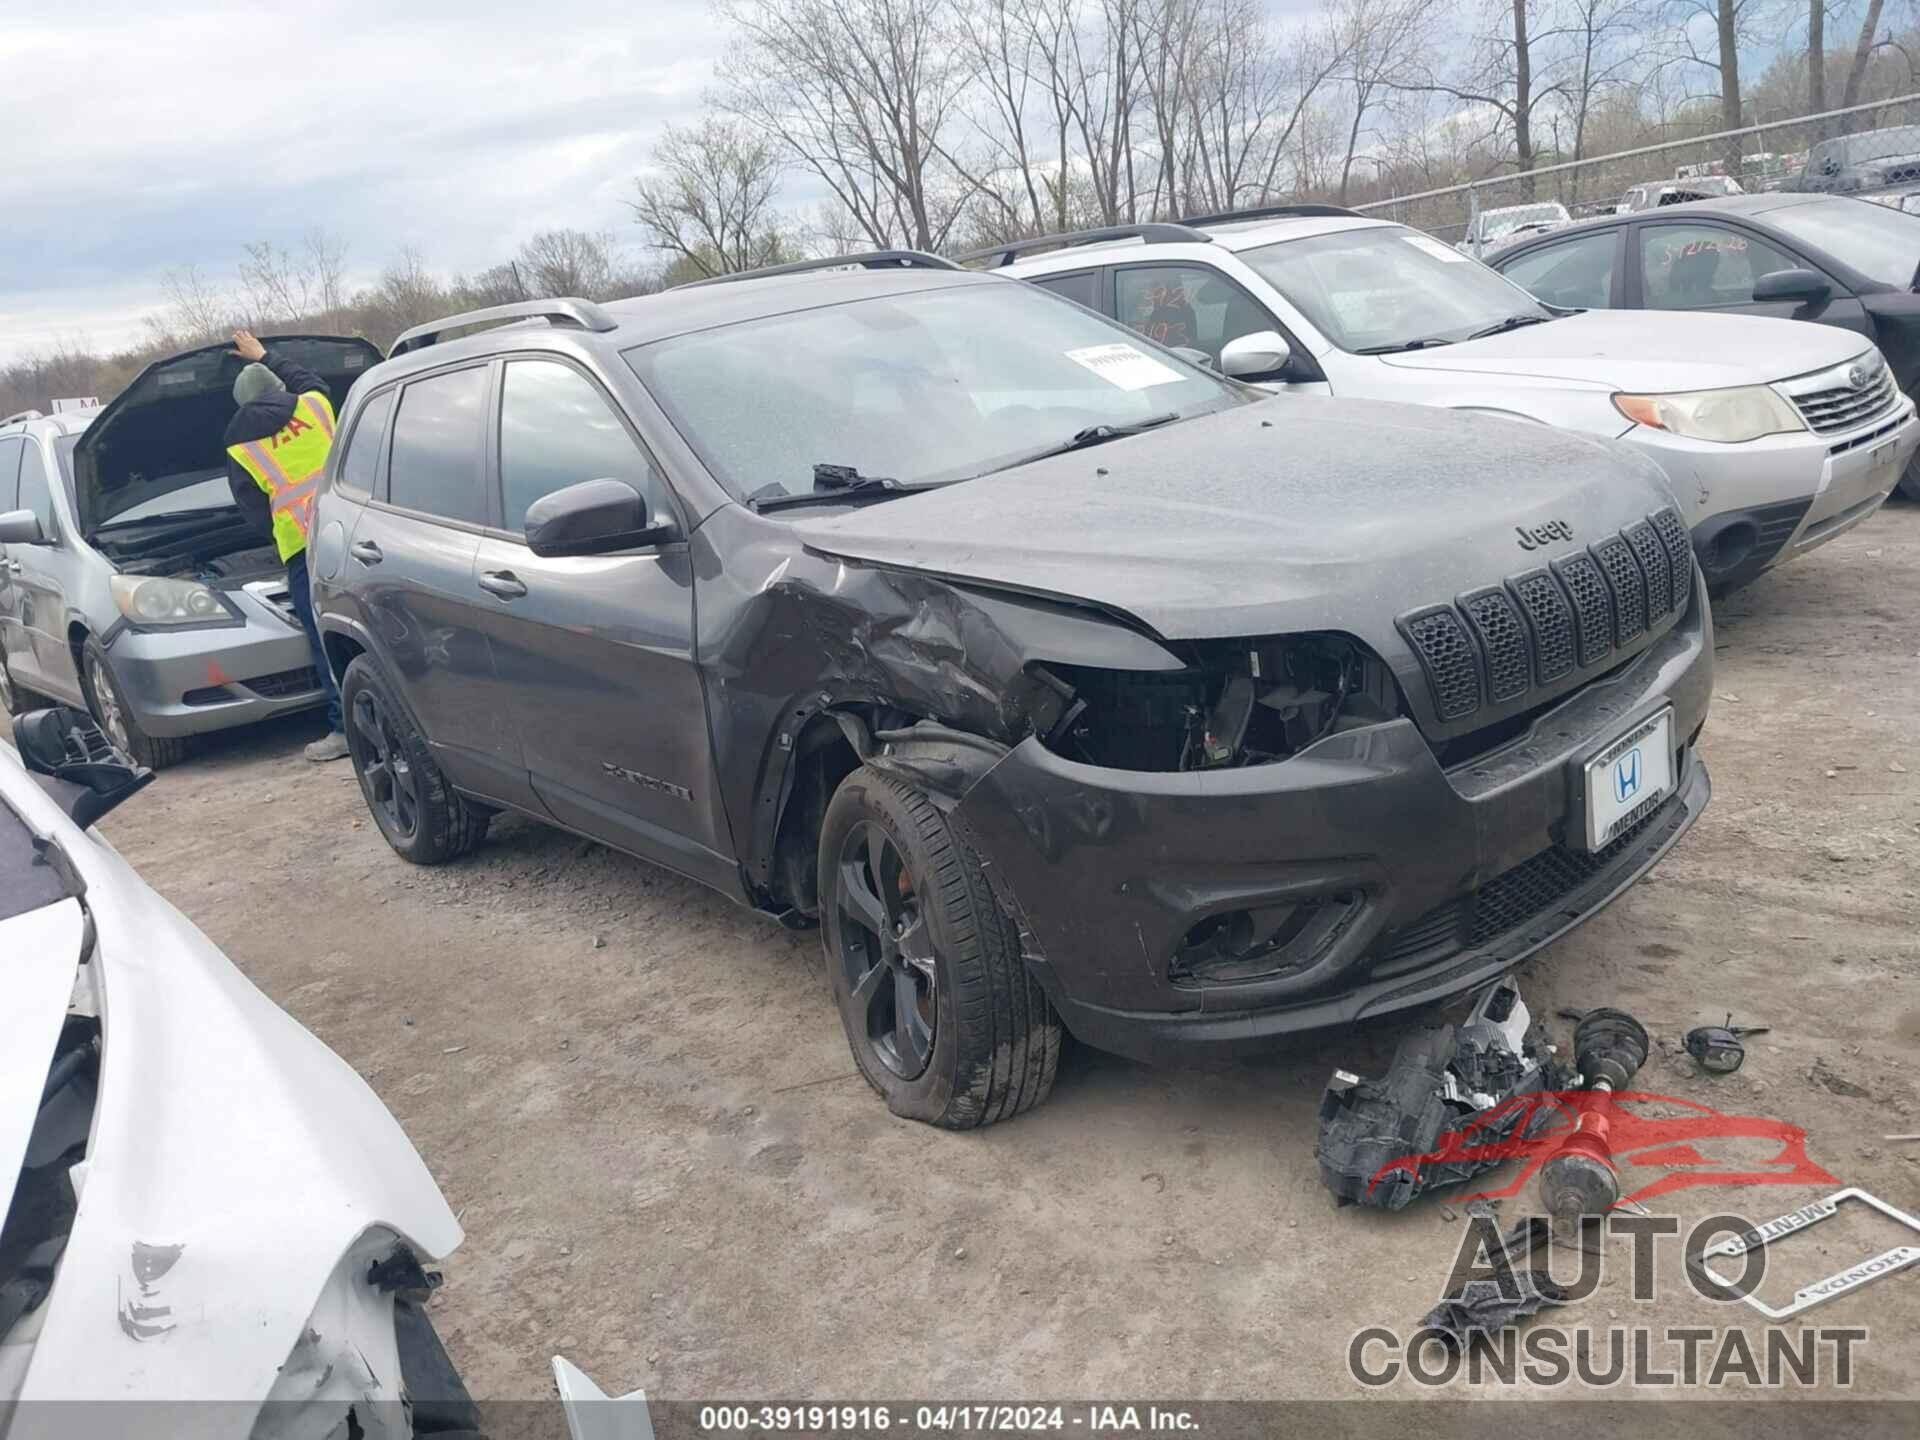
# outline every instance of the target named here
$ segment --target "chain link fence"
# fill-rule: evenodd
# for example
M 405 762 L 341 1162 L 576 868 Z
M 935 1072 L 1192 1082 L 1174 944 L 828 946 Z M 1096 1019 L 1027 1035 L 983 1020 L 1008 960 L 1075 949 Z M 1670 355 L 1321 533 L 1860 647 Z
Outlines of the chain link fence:
M 1920 94 L 1909 94 L 1842 109 L 1681 139 L 1358 205 L 1359 211 L 1414 226 L 1478 255 L 1487 255 L 1516 240 L 1586 218 L 1726 195 L 1786 189 L 1851 193 L 1920 212 Z

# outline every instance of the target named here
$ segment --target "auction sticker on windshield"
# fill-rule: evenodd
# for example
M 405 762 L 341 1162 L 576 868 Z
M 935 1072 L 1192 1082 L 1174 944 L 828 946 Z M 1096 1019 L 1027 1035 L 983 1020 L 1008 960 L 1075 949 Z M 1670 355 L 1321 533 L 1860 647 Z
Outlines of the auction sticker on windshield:
M 1067 357 L 1119 388 L 1131 391 L 1179 381 L 1183 378 L 1178 372 L 1124 342 L 1076 349 L 1064 352 Z
M 1585 766 L 1586 836 L 1588 849 L 1596 852 L 1655 809 L 1673 790 L 1672 711 L 1666 708 L 1611 744 Z

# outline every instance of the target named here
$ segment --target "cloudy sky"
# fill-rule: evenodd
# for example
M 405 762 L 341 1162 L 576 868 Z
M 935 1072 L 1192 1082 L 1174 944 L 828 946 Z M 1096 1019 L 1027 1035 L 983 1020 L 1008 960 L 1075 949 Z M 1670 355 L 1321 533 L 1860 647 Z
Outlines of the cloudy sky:
M 338 0 L 301 4 L 198 5 L 189 12 L 120 0 L 85 0 L 81 5 L 16 8 L 0 28 L 0 215 L 0 362 L 68 339 L 108 349 L 138 337 L 141 316 L 161 307 L 161 274 L 188 261 L 227 281 L 247 240 L 270 239 L 290 246 L 315 222 L 346 238 L 354 278 L 369 279 L 404 245 L 416 245 L 439 271 L 474 269 L 504 258 L 533 230 L 566 225 L 626 234 L 634 228 L 622 199 L 664 123 L 696 114 L 723 41 L 702 0 L 653 0 L 617 5 L 598 0 Z

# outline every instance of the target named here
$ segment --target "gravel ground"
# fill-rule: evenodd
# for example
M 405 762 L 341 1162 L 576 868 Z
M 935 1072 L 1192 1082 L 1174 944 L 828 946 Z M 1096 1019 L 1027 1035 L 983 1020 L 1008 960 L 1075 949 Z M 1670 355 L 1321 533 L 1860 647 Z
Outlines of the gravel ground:
M 1330 1069 L 1382 1069 L 1400 1025 L 1312 1037 L 1256 1064 L 1162 1071 L 1070 1047 L 1049 1105 L 981 1134 L 951 1135 L 893 1119 L 856 1076 L 830 1002 L 815 934 L 790 934 L 669 873 L 557 831 L 507 818 L 469 861 L 424 871 L 393 857 L 366 815 L 348 765 L 309 766 L 298 751 L 315 727 L 304 719 L 216 740 L 105 824 L 123 853 L 266 990 L 371 1080 L 427 1159 L 467 1229 L 434 1317 L 476 1395 L 499 1400 L 551 1394 L 547 1357 L 562 1351 L 613 1391 L 642 1385 L 655 1397 L 1350 1397 L 1346 1344 L 1363 1325 L 1410 1326 L 1435 1298 L 1465 1227 L 1430 1197 L 1393 1216 L 1333 1210 L 1312 1162 L 1316 1107 Z M 1807 1128 L 1809 1154 L 1843 1181 L 1920 1211 L 1920 1148 L 1883 1139 L 1919 1129 L 1920 909 L 1920 508 L 1903 504 L 1719 607 L 1719 694 L 1702 743 L 1716 789 L 1707 815 L 1646 882 L 1521 972 L 1534 1012 L 1611 1003 L 1641 1015 L 1659 1044 L 1639 1083 L 1732 1113 L 1774 1116 Z M 1826 1323 L 1868 1326 L 1852 1393 L 1919 1399 L 1920 1271 L 1909 1271 L 1815 1312 Z M 1663 1262 L 1660 1299 L 1635 1304 L 1620 1265 L 1566 1322 L 1731 1325 L 1735 1317 L 1678 1289 L 1678 1265 Z M 1701 1079 L 1677 1049 L 1682 1031 L 1726 1014 L 1771 1026 L 1737 1077 Z M 1781 1215 L 1828 1187 L 1688 1188 L 1656 1202 L 1665 1213 Z M 1796 1284 L 1896 1242 L 1890 1230 L 1832 1225 L 1802 1241 Z

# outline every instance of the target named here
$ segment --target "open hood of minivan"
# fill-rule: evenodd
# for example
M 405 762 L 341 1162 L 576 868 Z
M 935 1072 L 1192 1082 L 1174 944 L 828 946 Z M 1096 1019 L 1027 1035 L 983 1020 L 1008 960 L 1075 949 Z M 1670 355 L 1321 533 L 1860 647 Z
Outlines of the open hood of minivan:
M 244 362 L 223 342 L 181 353 L 151 364 L 102 410 L 78 440 L 73 459 L 76 512 L 83 535 L 137 506 L 203 480 L 225 466 L 223 435 L 236 409 L 231 388 Z M 337 411 L 353 382 L 382 358 L 378 348 L 365 338 L 317 335 L 261 336 L 266 349 L 312 368 L 327 382 Z
M 1383 356 L 1387 364 L 1399 369 L 1505 375 L 1600 385 L 1633 393 L 1670 393 L 1774 382 L 1844 363 L 1869 347 L 1866 338 L 1851 330 L 1769 317 L 1658 311 L 1614 311 L 1597 309 L 1475 340 Z

